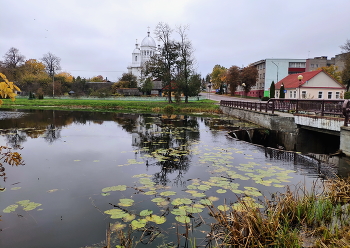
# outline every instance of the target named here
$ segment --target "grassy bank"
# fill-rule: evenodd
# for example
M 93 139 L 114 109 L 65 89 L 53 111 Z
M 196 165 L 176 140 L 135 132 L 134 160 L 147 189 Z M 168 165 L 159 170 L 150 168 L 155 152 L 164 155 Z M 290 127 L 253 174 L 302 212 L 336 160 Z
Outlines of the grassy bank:
M 211 230 L 207 233 L 205 239 L 196 239 L 192 233 L 196 227 L 189 223 L 185 224 L 186 233 L 177 233 L 179 239 L 185 237 L 186 241 L 185 247 L 193 248 L 198 247 L 255 247 L 284 248 L 321 247 L 325 248 L 336 247 L 350 247 L 350 178 L 345 179 L 337 179 L 315 184 L 312 190 L 306 191 L 303 186 L 286 189 L 285 193 L 275 193 L 261 202 L 263 208 L 259 208 L 251 202 L 243 199 L 236 203 L 227 204 L 223 209 L 212 205 L 207 205 L 212 220 L 206 223 L 210 225 Z M 113 227 L 107 231 L 107 247 L 114 247 L 110 245 L 110 238 L 114 236 L 114 243 L 119 244 L 115 247 L 134 248 L 142 241 L 142 236 L 139 241 L 134 234 L 138 232 L 146 233 L 150 231 L 145 227 L 137 230 L 117 228 Z M 167 245 L 163 247 L 181 247 L 178 240 L 178 244 Z
M 44 99 L 40 100 L 36 99 L 32 100 L 24 99 L 18 99 L 14 102 L 6 98 L 1 108 L 5 109 L 43 109 L 66 110 L 80 110 L 99 111 L 122 112 L 155 113 L 165 113 L 166 111 L 178 114 L 194 114 L 198 113 L 213 114 L 217 114 L 221 113 L 217 102 L 210 100 L 197 100 L 186 103 L 177 103 L 169 104 L 165 101 L 131 101 L 125 100 L 121 101 L 115 100 L 106 100 L 94 99 L 90 100 L 72 99 Z M 170 104 L 173 107 L 169 107 Z

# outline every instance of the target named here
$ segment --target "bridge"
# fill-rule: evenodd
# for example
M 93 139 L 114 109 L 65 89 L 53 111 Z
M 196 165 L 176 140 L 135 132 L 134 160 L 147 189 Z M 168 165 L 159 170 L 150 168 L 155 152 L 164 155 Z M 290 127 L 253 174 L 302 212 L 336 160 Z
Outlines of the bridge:
M 257 124 L 269 129 L 282 131 L 294 134 L 298 128 L 301 128 L 330 134 L 340 136 L 340 148 L 345 154 L 350 155 L 350 100 L 323 100 L 301 99 L 271 99 L 267 102 L 259 101 L 233 101 L 221 100 L 220 103 L 221 108 L 225 114 L 233 115 L 246 120 Z

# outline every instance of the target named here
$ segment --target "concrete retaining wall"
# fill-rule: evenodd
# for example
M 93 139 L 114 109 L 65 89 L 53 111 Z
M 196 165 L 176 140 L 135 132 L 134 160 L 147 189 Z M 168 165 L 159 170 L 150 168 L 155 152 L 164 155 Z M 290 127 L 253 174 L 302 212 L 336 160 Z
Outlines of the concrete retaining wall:
M 348 156 L 350 156 L 350 127 L 343 126 L 341 127 L 340 136 L 340 150 L 341 150 Z

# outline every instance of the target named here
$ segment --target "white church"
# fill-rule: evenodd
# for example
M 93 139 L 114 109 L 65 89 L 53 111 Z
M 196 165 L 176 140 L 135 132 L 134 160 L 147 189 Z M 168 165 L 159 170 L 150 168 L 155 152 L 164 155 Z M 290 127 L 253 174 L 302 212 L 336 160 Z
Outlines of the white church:
M 150 57 L 156 54 L 157 52 L 157 48 L 155 40 L 150 36 L 150 33 L 148 29 L 147 36 L 142 40 L 140 48 L 136 39 L 136 41 L 135 48 L 132 54 L 132 64 L 127 67 L 128 71 L 128 73 L 131 73 L 137 77 L 138 81 L 142 80 L 141 70 L 145 62 L 150 60 Z

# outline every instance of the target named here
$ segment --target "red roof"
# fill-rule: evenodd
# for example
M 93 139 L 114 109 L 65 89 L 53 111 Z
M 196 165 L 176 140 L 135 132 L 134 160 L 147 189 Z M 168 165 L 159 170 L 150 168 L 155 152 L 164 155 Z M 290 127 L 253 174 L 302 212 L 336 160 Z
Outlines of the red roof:
M 302 74 L 303 78 L 301 82 L 301 86 L 302 85 L 307 81 L 308 81 L 314 77 L 321 72 L 323 71 L 321 70 L 315 70 L 317 71 L 313 71 L 296 74 L 291 74 L 287 76 L 281 80 L 275 85 L 275 89 L 280 89 L 282 83 L 284 84 L 284 88 L 287 89 L 294 88 L 298 88 L 300 84 L 299 79 L 298 81 L 298 76 Z

